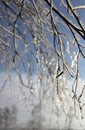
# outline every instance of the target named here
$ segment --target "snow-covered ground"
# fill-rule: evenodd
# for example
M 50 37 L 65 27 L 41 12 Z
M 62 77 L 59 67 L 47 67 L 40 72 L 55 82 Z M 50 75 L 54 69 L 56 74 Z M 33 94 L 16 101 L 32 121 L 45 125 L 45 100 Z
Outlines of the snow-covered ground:
M 37 106 L 36 104 L 38 104 L 38 100 L 37 97 L 34 101 L 34 99 L 29 100 L 29 98 L 22 97 L 24 96 L 22 95 L 21 97 L 21 93 L 20 89 L 22 88 L 17 87 L 18 82 L 19 82 L 15 74 L 13 72 L 12 77 L 11 79 L 9 76 L 9 81 L 11 82 L 7 82 L 7 86 L 6 84 L 5 87 L 4 86 L 1 92 L 0 90 L 0 107 L 2 107 L 16 105 L 16 106 L 18 109 L 18 122 L 19 124 L 26 123 L 27 121 L 29 122 L 32 117 L 31 112 L 32 112 L 31 107 L 33 110 L 33 105 L 32 107 L 31 101 L 35 102 L 34 104 L 36 105 L 34 107 Z M 62 115 L 57 114 L 57 117 L 55 112 L 52 111 L 54 111 L 52 106 L 54 105 L 55 106 L 52 102 L 48 100 L 48 102 L 45 100 L 43 100 L 42 108 L 40 109 L 42 109 L 42 113 L 41 114 L 43 115 L 44 119 L 42 124 L 45 126 L 52 128 L 54 127 L 58 127 L 58 123 L 60 128 L 64 128 L 64 127 L 69 125 L 69 123 L 71 120 L 67 121 L 68 119 L 63 112 Z M 85 127 L 85 120 L 80 118 L 79 119 L 77 115 L 76 117 L 72 118 L 72 122 L 71 121 L 72 128 L 77 129 L 77 130 L 84 129 Z M 0 73 L 0 79 L 1 85 L 0 83 L 0 87 L 1 89 L 4 83 L 5 75 L 4 73 Z M 83 86 L 85 81 L 81 79 L 79 81 L 79 85 L 82 86 Z M 35 79 L 35 89 L 36 87 L 35 91 L 37 95 L 37 93 L 38 84 L 36 84 L 36 77 Z M 28 89 L 26 89 L 25 91 L 26 97 L 28 93 L 29 95 Z M 71 85 L 71 81 L 68 81 L 68 83 L 69 89 Z M 34 112 L 38 113 L 39 111 L 37 110 Z M 34 120 L 37 120 L 37 116 L 36 119 Z M 71 91 L 71 89 L 68 90 Z M 72 112 L 70 111 L 69 111 L 70 113 Z M 24 94 L 24 89 L 23 92 Z M 24 76 L 23 77 L 24 79 Z M 80 89 L 79 90 L 80 92 Z M 25 101 L 27 102 L 24 102 Z M 70 114 L 69 115 L 70 117 Z

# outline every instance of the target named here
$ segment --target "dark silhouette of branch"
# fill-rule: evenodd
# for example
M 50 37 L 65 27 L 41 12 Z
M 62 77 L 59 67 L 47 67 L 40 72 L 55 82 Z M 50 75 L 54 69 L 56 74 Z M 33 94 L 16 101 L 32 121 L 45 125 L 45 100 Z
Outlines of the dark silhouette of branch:
M 84 40 L 85 38 L 85 32 L 83 28 L 83 30 L 75 25 L 70 21 L 69 20 L 66 16 L 61 13 L 54 5 L 52 8 L 52 10 L 62 18 L 67 25 L 68 27 L 68 25 L 72 27 Z M 51 3 L 47 0 L 44 1 L 48 4 L 48 6 L 52 7 L 51 6 Z M 79 20 L 78 19 L 78 21 L 79 21 Z

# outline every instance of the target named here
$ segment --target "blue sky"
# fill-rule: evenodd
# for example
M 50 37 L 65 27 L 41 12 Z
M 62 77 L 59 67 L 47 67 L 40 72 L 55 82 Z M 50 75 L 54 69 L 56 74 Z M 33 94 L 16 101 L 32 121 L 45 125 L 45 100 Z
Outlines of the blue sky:
M 54 1 L 56 0 L 53 0 L 54 5 L 58 8 L 59 8 L 60 11 L 66 15 L 67 15 L 67 11 L 60 5 L 60 0 Z M 79 67 L 80 65 L 79 69 L 80 67 L 81 78 L 84 78 L 85 74 L 84 76 L 85 69 L 84 71 L 84 67 L 85 63 L 83 58 L 81 62 L 80 60 L 80 64 Z M 77 0 L 79 1 L 75 0 L 76 1 L 72 0 L 70 1 L 72 2 L 74 6 L 83 5 L 85 4 L 85 1 L 83 0 Z M 80 9 L 78 12 L 80 15 L 79 16 L 82 20 L 82 22 L 83 20 L 85 24 L 85 20 L 84 9 Z M 66 28 L 61 27 L 61 30 L 70 35 L 72 34 L 68 32 Z M 30 41 L 32 40 L 30 35 L 29 32 L 26 36 L 26 38 L 29 42 Z M 21 51 L 22 54 L 24 47 L 22 43 L 21 44 L 20 48 L 19 49 L 18 47 L 19 51 Z M 51 36 L 48 34 L 48 37 L 51 44 L 53 40 Z M 7 23 L 5 19 L 4 18 L 3 25 L 6 26 L 7 26 Z M 18 23 L 20 27 L 19 29 L 23 32 L 23 29 L 21 29 L 22 26 L 23 25 Z M 31 49 L 35 56 L 35 52 L 33 52 L 34 48 L 32 46 Z M 84 45 L 85 41 L 81 39 L 81 43 L 83 43 Z M 23 68 L 21 64 L 20 67 L 20 68 L 23 72 L 23 69 L 21 68 Z M 0 68 L 1 72 L 3 69 L 2 65 Z M 30 55 L 32 56 L 32 60 L 33 58 L 32 53 Z M 28 37 L 29 34 L 29 39 Z M 66 57 L 68 58 L 70 57 Z M 66 59 L 68 60 L 70 59 Z M 66 46 L 66 43 L 65 44 Z

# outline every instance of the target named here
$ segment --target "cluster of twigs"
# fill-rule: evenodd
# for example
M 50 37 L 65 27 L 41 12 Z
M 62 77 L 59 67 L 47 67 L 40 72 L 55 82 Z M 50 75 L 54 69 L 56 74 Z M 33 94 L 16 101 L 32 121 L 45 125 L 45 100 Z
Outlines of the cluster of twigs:
M 50 8 L 49 12 L 50 14 L 51 19 L 51 23 L 53 31 L 54 43 L 55 52 L 60 59 L 62 59 L 63 65 L 63 69 L 61 73 L 60 72 L 59 76 L 63 74 L 64 70 L 67 69 L 67 70 L 70 74 L 71 76 L 75 78 L 72 88 L 74 102 L 74 106 L 76 105 L 75 100 L 79 100 L 78 101 L 80 107 L 80 110 L 82 110 L 85 103 L 82 105 L 80 105 L 81 103 L 80 104 L 80 99 L 83 95 L 84 91 L 84 87 L 83 86 L 82 91 L 79 97 L 77 97 L 77 89 L 78 85 L 79 73 L 79 59 L 81 55 L 84 59 L 85 57 L 85 55 L 83 51 L 83 48 L 85 48 L 84 44 L 81 44 L 78 38 L 79 35 L 84 41 L 85 39 L 85 29 L 83 24 L 76 10 L 85 8 L 85 6 L 81 6 L 75 7 L 73 6 L 70 0 L 66 0 L 64 1 L 62 0 L 62 4 L 66 9 L 69 15 L 73 15 L 71 16 L 76 20 L 77 26 L 74 21 L 68 19 L 70 18 L 64 15 L 66 14 L 64 14 L 54 5 L 52 0 L 48 1 L 50 0 L 45 0 L 45 1 Z M 58 15 L 61 19 L 62 20 L 63 20 L 65 25 L 66 25 L 73 36 L 73 38 L 77 46 L 76 50 L 77 50 L 76 56 L 77 54 L 76 67 L 76 72 L 74 75 L 71 70 L 71 69 L 68 65 L 65 59 L 65 55 L 63 51 L 63 42 L 62 37 L 63 33 L 61 32 L 60 31 L 58 27 L 57 29 L 57 25 L 55 23 L 54 19 L 55 15 Z M 60 53 L 58 53 L 59 49 L 57 52 L 56 48 L 57 44 L 55 38 L 56 40 L 56 36 L 58 40 L 58 44 L 60 45 Z M 58 78 L 58 74 L 56 77 Z
M 44 75 L 48 77 L 55 76 L 56 80 L 57 95 L 59 92 L 59 78 L 64 75 L 64 74 L 69 73 L 71 77 L 74 77 L 74 82 L 72 88 L 74 103 L 76 106 L 75 102 L 78 101 L 80 109 L 80 111 L 83 107 L 85 103 L 82 106 L 80 100 L 83 95 L 84 91 L 84 86 L 82 89 L 81 93 L 79 97 L 77 95 L 77 91 L 79 75 L 79 61 L 80 57 L 81 57 L 85 58 L 85 55 L 83 49 L 85 48 L 84 44 L 81 44 L 79 38 L 85 40 L 85 29 L 83 24 L 77 12 L 80 9 L 84 9 L 85 7 L 85 6 L 81 6 L 75 7 L 72 4 L 70 0 L 61 0 L 62 8 L 66 11 L 66 15 L 58 8 L 56 3 L 52 0 L 36 1 L 33 0 L 28 2 L 28 1 L 24 0 L 18 1 L 20 0 L 3 0 L 1 1 L 0 2 L 1 6 L 0 7 L 0 53 L 1 63 L 0 63 L 2 66 L 2 62 L 7 64 L 7 70 L 16 72 L 20 80 L 21 84 L 27 88 L 33 89 L 32 88 L 34 87 L 29 87 L 29 83 L 31 78 L 32 78 L 33 74 L 38 72 L 38 77 L 40 81 L 41 84 L 42 82 L 42 78 Z M 69 41 L 69 49 L 71 47 L 70 46 L 74 46 L 75 50 L 74 51 L 76 54 L 76 61 L 75 66 L 76 67 L 72 68 L 70 63 L 69 64 L 70 57 L 73 54 L 68 55 L 68 58 L 66 58 L 67 52 L 66 54 L 65 50 L 67 46 L 67 41 Z M 28 74 L 27 78 L 28 82 L 27 84 L 23 82 L 22 74 L 23 70 L 26 74 Z M 50 62 L 52 58 L 54 58 L 54 65 L 51 63 Z M 71 59 L 71 63 L 73 59 Z M 54 69 L 53 67 L 55 65 Z

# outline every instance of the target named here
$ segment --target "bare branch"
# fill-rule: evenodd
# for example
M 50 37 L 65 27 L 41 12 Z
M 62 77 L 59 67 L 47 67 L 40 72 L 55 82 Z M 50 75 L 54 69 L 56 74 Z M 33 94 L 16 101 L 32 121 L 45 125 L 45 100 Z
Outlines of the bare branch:
M 73 7 L 73 10 L 84 9 L 85 9 L 85 5 L 81 5 L 83 6 L 79 6 Z

